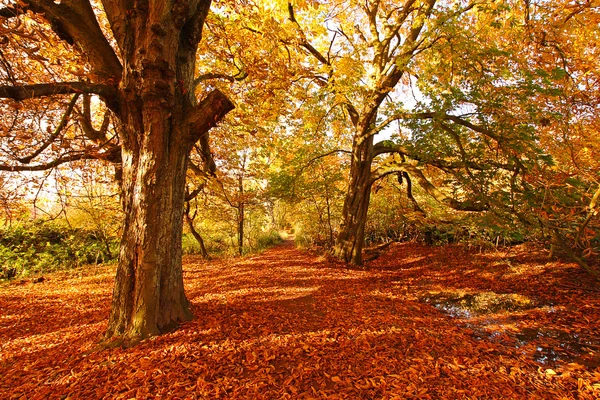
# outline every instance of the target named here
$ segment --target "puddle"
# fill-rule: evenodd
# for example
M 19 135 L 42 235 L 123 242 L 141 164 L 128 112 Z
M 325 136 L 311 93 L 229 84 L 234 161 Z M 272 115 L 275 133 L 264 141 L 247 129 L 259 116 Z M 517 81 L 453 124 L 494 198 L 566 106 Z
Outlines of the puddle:
M 517 294 L 499 294 L 492 292 L 483 292 L 475 294 L 471 294 L 447 292 L 427 295 L 421 299 L 453 317 L 460 318 L 469 318 L 477 316 L 496 313 L 502 311 L 514 311 L 525 310 L 537 307 L 536 302 L 524 296 Z
M 531 328 L 526 328 L 515 334 L 518 345 L 516 347 L 521 347 L 538 340 L 543 340 L 547 342 L 555 342 L 556 346 L 537 345 L 533 357 L 535 361 L 545 365 L 554 365 L 560 362 L 574 362 L 593 369 L 600 367 L 600 341 L 582 338 L 576 333 L 570 333 L 558 330 L 550 330 Z
M 421 300 L 432 305 L 439 310 L 454 318 L 469 321 L 458 325 L 473 330 L 472 337 L 476 339 L 496 342 L 508 347 L 513 347 L 522 351 L 538 363 L 551 367 L 561 363 L 576 363 L 591 369 L 600 368 L 600 339 L 583 338 L 577 333 L 570 333 L 565 331 L 539 328 L 524 328 L 515 333 L 507 329 L 502 329 L 504 324 L 509 323 L 504 315 L 502 321 L 492 315 L 504 311 L 519 311 L 535 308 L 540 306 L 537 302 L 524 296 L 513 294 L 498 294 L 491 292 L 485 292 L 476 294 L 454 293 L 442 293 L 426 295 Z M 515 322 L 515 317 L 509 317 L 511 324 Z M 549 313 L 556 311 L 550 306 Z

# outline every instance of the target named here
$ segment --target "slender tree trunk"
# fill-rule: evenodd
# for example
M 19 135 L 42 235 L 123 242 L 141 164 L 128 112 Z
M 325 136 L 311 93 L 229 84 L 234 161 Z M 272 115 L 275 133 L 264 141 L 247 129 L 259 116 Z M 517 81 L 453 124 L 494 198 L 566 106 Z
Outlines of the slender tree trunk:
M 364 242 L 364 233 L 370 199 L 372 181 L 371 174 L 371 167 L 373 159 L 373 136 L 369 136 L 363 139 L 354 139 L 350 172 L 350 178 L 342 212 L 342 224 L 333 251 L 335 256 L 346 262 L 359 266 L 363 264 L 362 253 Z
M 330 197 L 329 193 L 328 186 L 325 182 L 324 184 L 324 192 L 326 203 L 327 218 L 327 222 L 329 233 L 329 241 L 328 245 L 331 246 L 334 244 L 334 240 L 332 223 L 331 218 L 331 210 Z M 322 166 L 321 165 L 321 169 L 323 176 L 325 176 L 325 172 Z
M 194 221 L 195 213 L 194 217 L 190 216 L 189 211 L 189 202 L 186 207 L 185 216 L 186 221 L 190 230 L 190 231 L 200 246 L 200 250 L 201 256 L 205 259 L 209 261 L 210 257 L 206 249 L 204 241 L 200 233 L 195 229 L 194 225 Z
M 237 217 L 238 217 L 237 223 L 238 223 L 237 229 L 238 231 L 238 252 L 240 256 L 243 255 L 244 226 L 245 214 L 244 190 L 244 177 L 247 158 L 247 153 L 245 153 L 242 159 L 241 170 L 238 176 L 238 194 L 240 199 L 241 199 L 238 203 L 237 211 L 238 213 Z
M 244 218 L 245 216 L 244 203 L 242 202 L 238 204 L 237 212 L 238 210 L 238 222 L 237 220 L 238 226 L 238 238 L 237 242 L 238 246 L 238 252 L 240 256 L 243 255 L 243 250 L 244 228 Z

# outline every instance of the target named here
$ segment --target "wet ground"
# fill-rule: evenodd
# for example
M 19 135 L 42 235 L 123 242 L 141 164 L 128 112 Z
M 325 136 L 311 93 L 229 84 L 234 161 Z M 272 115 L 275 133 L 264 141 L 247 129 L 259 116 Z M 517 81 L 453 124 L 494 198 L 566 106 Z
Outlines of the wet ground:
M 560 363 L 576 363 L 592 369 L 600 368 L 600 339 L 592 339 L 587 335 L 583 336 L 576 332 L 570 332 L 566 330 L 532 327 L 515 328 L 520 311 L 535 309 L 548 313 L 557 312 L 552 304 L 544 304 L 539 300 L 515 294 L 500 294 L 492 292 L 485 292 L 473 294 L 461 292 L 442 292 L 425 295 L 421 300 L 432 305 L 439 310 L 457 320 L 457 325 L 472 330 L 472 336 L 478 340 L 494 341 L 520 350 L 541 365 L 553 367 Z

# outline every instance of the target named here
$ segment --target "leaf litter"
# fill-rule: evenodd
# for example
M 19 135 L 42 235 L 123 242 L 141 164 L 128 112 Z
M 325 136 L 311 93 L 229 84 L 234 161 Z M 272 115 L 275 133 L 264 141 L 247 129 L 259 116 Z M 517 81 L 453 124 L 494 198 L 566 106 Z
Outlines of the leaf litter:
M 346 269 L 343 264 L 303 252 L 286 243 L 255 257 L 206 261 L 191 256 L 184 263 L 185 286 L 196 318 L 173 332 L 143 341 L 136 348 L 99 350 L 98 345 L 107 324 L 114 271 L 112 266 L 47 275 L 42 283 L 14 282 L 0 287 L 0 398 L 5 399 L 137 399 L 154 398 L 187 399 L 489 399 L 592 399 L 600 397 L 600 370 L 598 360 L 600 302 L 597 291 L 576 288 L 585 278 L 574 265 L 546 259 L 543 254 L 524 247 L 514 249 L 510 256 L 502 252 L 478 253 L 459 246 L 432 248 L 413 243 L 394 244 L 365 270 Z M 457 306 L 479 302 L 476 311 L 454 314 L 439 306 L 445 298 Z

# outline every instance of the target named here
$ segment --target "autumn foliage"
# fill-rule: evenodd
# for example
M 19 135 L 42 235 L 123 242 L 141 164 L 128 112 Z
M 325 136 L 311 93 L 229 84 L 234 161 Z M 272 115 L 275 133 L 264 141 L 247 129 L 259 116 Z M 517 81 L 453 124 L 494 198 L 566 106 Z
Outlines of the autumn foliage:
M 345 398 L 349 399 L 458 398 L 532 398 L 591 399 L 600 397 L 600 341 L 598 337 L 600 226 L 600 5 L 597 0 L 246 0 L 132 1 L 102 0 L 0 0 L 0 223 L 0 398 Z M 97 264 L 118 258 L 117 266 Z M 262 254 L 264 248 L 291 239 Z

